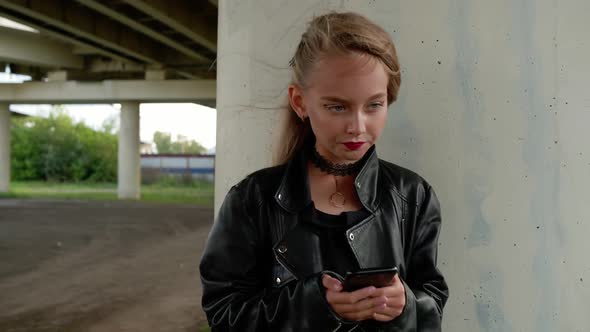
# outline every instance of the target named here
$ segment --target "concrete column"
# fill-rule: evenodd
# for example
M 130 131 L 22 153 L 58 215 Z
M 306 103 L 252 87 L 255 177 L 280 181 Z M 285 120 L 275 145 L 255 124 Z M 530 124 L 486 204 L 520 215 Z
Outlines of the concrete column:
M 10 149 L 10 130 L 11 118 L 9 110 L 9 103 L 0 103 L 0 192 L 8 192 L 10 188 L 10 180 L 11 176 L 10 171 L 11 166 Z
M 140 147 L 139 124 L 140 123 L 139 102 L 121 102 L 120 124 L 120 128 L 118 148 L 118 199 L 140 199 Z
M 444 312 L 443 331 L 587 331 L 590 324 L 590 263 L 588 259 L 590 226 L 589 194 L 590 178 L 590 98 L 587 92 L 590 50 L 587 33 L 590 0 L 496 2 L 457 0 L 430 1 L 427 9 L 420 1 L 349 1 L 321 0 L 276 2 L 259 0 L 241 1 L 221 0 L 219 4 L 217 83 L 217 132 L 215 192 L 217 210 L 230 187 L 255 170 L 269 165 L 271 144 L 282 105 L 287 105 L 286 89 L 291 77 L 288 65 L 307 23 L 312 17 L 333 10 L 358 12 L 371 18 L 393 36 L 401 62 L 402 84 L 398 100 L 390 107 L 387 126 L 377 144 L 379 157 L 420 173 L 432 185 L 440 199 L 443 219 L 438 264 L 449 284 L 451 295 Z

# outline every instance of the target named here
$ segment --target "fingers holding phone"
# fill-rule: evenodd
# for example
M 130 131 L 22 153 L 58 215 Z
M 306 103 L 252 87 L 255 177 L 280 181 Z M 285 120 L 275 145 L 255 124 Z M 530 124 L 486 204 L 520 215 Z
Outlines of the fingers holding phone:
M 380 321 L 389 321 L 394 319 L 402 313 L 406 302 L 404 286 L 397 273 L 397 268 L 388 268 L 366 269 L 347 273 L 344 282 L 325 274 L 322 279 L 322 283 L 326 289 L 326 298 L 333 310 L 343 318 L 356 321 L 368 319 L 374 319 Z
M 398 269 L 395 267 L 391 267 L 387 268 L 379 268 L 363 269 L 353 272 L 347 272 L 343 285 L 343 289 L 350 292 L 364 287 L 373 286 L 379 288 L 392 285 L 394 278 L 398 273 Z
M 398 317 L 402 313 L 406 303 L 405 288 L 398 275 L 396 275 L 391 285 L 377 289 L 374 296 L 385 297 L 386 299 L 386 305 L 376 309 L 372 318 L 379 321 L 390 321 Z
M 369 319 L 373 318 L 377 308 L 386 306 L 387 297 L 383 296 L 374 297 L 373 295 L 377 289 L 372 286 L 367 287 L 350 292 L 342 291 L 342 284 L 339 280 L 325 274 L 322 279 L 322 283 L 326 290 L 326 299 L 334 311 L 340 316 L 348 320 L 357 321 Z

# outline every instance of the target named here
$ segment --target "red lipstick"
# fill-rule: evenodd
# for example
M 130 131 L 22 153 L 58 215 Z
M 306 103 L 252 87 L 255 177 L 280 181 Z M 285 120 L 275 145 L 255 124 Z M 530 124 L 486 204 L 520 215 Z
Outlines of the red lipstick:
M 344 142 L 343 144 L 350 150 L 356 150 L 362 147 L 365 143 L 366 142 Z

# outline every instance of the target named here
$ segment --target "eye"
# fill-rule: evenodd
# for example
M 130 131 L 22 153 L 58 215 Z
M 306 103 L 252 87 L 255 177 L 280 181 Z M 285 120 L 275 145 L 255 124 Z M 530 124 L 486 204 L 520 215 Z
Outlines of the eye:
M 345 111 L 345 106 L 337 104 L 326 104 L 325 103 L 324 108 L 330 111 L 338 113 Z
M 370 103 L 368 109 L 372 111 L 378 110 L 382 108 L 384 106 L 384 102 L 383 102 L 379 101 L 381 102 L 376 102 Z

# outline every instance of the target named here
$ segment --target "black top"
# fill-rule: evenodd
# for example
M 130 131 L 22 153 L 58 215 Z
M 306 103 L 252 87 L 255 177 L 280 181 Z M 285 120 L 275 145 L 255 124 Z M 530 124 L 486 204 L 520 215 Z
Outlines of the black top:
M 324 269 L 332 271 L 344 276 L 348 271 L 352 272 L 358 270 L 359 266 L 346 237 L 346 230 L 352 227 L 369 216 L 369 212 L 364 209 L 348 212 L 343 212 L 338 215 L 328 214 L 314 208 L 314 212 L 311 221 L 313 230 L 320 237 L 320 248 Z

